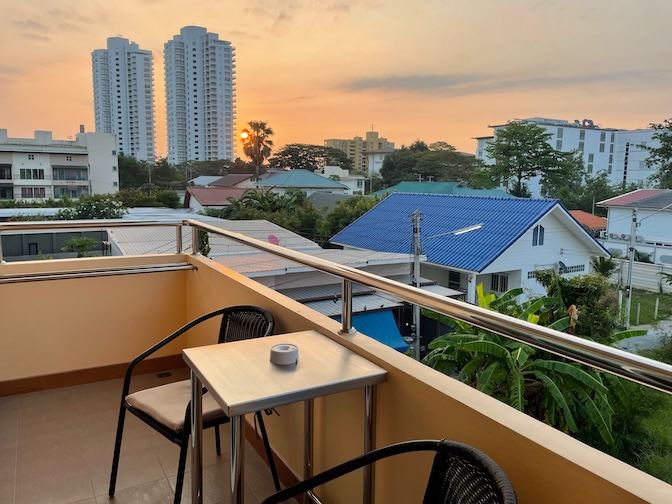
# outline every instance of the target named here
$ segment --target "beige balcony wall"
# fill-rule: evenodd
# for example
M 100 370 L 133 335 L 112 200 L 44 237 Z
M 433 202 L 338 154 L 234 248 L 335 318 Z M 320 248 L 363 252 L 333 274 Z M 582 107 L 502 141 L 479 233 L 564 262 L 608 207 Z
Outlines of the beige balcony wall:
M 46 375 L 128 362 L 151 345 L 183 324 L 186 319 L 185 283 L 188 270 L 163 273 L 151 273 L 0 284 L 0 308 L 2 324 L 0 331 L 0 381 Z M 184 261 L 184 256 L 144 256 L 133 258 L 87 258 L 83 259 L 34 261 L 0 264 L 0 274 L 5 275 L 147 264 L 170 263 Z M 166 355 L 179 352 L 180 348 L 176 347 L 164 349 L 159 355 Z

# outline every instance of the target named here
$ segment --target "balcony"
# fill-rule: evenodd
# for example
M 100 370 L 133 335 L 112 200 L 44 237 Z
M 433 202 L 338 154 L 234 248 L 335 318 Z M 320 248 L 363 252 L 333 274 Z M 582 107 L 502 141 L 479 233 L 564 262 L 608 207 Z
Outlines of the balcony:
M 411 439 L 445 437 L 471 444 L 496 459 L 511 479 L 521 503 L 564 503 L 669 502 L 672 487 L 411 359 L 362 334 L 342 332 L 341 324 L 205 257 L 182 250 L 181 239 L 172 254 L 0 263 L 3 318 L 0 376 L 0 474 L 0 502 L 105 502 L 122 373 L 128 361 L 171 331 L 206 312 L 231 304 L 257 304 L 270 310 L 276 318 L 276 333 L 314 329 L 387 370 L 387 382 L 378 386 L 376 397 L 375 446 Z M 405 299 L 414 299 L 429 308 L 523 339 L 535 339 L 541 346 L 556 342 L 556 349 L 566 351 L 567 336 L 409 287 L 374 275 L 189 221 L 176 229 L 190 234 L 189 224 L 214 232 L 343 278 L 345 301 L 354 281 Z M 132 420 L 122 452 L 121 477 L 116 502 L 171 502 L 177 454 L 173 445 Z M 315 471 L 322 470 L 361 453 L 364 411 L 361 390 L 315 399 Z M 429 462 L 422 454 L 389 460 L 376 466 L 375 502 L 420 502 Z M 281 415 L 267 417 L 268 435 L 281 463 L 283 481 L 290 484 L 303 467 L 303 404 L 294 404 L 277 409 Z M 166 348 L 137 379 L 140 384 L 185 377 L 181 349 L 213 342 L 212 326 L 195 331 Z M 210 437 L 205 439 L 205 501 L 228 502 L 226 456 L 215 457 Z M 585 342 L 576 354 L 621 357 L 626 367 L 669 388 L 670 366 L 649 368 L 651 361 Z M 247 501 L 258 502 L 270 491 L 271 477 L 256 453 L 257 444 L 252 427 L 248 424 L 247 469 Z M 317 489 L 324 502 L 343 503 L 361 502 L 361 477 L 355 475 Z M 0 223 L 0 231 L 39 230 L 54 224 Z M 96 222 L 96 228 L 139 224 L 126 222 Z M 73 223 L 69 225 L 90 228 L 92 223 Z M 172 376 L 160 378 L 156 374 L 168 371 Z

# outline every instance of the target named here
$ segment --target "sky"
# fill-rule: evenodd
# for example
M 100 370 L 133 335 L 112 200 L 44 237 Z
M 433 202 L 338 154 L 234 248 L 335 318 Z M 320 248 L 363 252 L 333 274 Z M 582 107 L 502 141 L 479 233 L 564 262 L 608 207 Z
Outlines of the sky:
M 154 62 L 157 152 L 163 157 L 167 151 L 162 46 L 187 25 L 203 26 L 236 47 L 237 129 L 252 120 L 266 121 L 273 129 L 276 149 L 288 143 L 322 144 L 324 139 L 360 136 L 373 129 L 399 147 L 416 141 L 446 141 L 462 151 L 475 153 L 476 137 L 492 134 L 488 126 L 522 118 L 590 119 L 603 127 L 639 129 L 672 117 L 672 59 L 669 54 L 669 28 L 672 23 L 672 0 L 245 0 L 0 0 L 0 127 L 8 130 L 9 137 L 32 138 L 34 130 L 52 130 L 56 140 L 74 137 L 83 123 L 88 131 L 94 131 L 91 51 L 106 48 L 108 37 L 122 36 L 153 52 Z

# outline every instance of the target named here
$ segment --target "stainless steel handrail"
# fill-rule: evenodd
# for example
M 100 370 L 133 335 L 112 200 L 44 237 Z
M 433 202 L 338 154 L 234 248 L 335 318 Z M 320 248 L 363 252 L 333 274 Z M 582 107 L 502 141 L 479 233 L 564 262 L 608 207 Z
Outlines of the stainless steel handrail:
M 34 222 L 0 223 L 0 232 L 10 230 L 106 228 L 132 226 L 187 226 L 225 237 L 231 240 L 341 278 L 345 289 L 353 282 L 390 294 L 402 300 L 502 335 L 535 347 L 668 393 L 672 393 L 672 366 L 621 350 L 510 317 L 466 303 L 432 293 L 360 270 L 262 241 L 204 223 L 189 219 L 181 221 L 136 221 L 122 220 L 100 221 Z M 345 337 L 352 332 L 352 310 L 347 301 L 351 298 L 344 292 L 343 322 L 342 333 Z
M 511 317 L 473 305 L 435 294 L 360 270 L 248 237 L 239 233 L 232 232 L 193 220 L 185 220 L 184 224 L 226 237 L 237 242 L 296 262 L 338 277 L 385 292 L 405 301 L 502 335 L 532 346 L 572 360 L 672 394 L 672 366 L 608 346 Z M 350 333 L 351 321 L 343 317 L 342 333 Z M 351 316 L 351 309 L 347 309 Z

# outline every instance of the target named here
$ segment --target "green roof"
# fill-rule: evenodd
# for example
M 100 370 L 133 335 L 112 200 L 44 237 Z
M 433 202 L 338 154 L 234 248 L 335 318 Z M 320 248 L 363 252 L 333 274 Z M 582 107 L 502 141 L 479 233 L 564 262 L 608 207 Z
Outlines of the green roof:
M 370 196 L 376 196 L 380 197 L 397 192 L 403 193 L 426 194 L 463 195 L 467 195 L 497 197 L 513 197 L 501 189 L 476 189 L 463 186 L 458 182 L 426 182 L 404 181 L 396 185 L 368 194 Z

